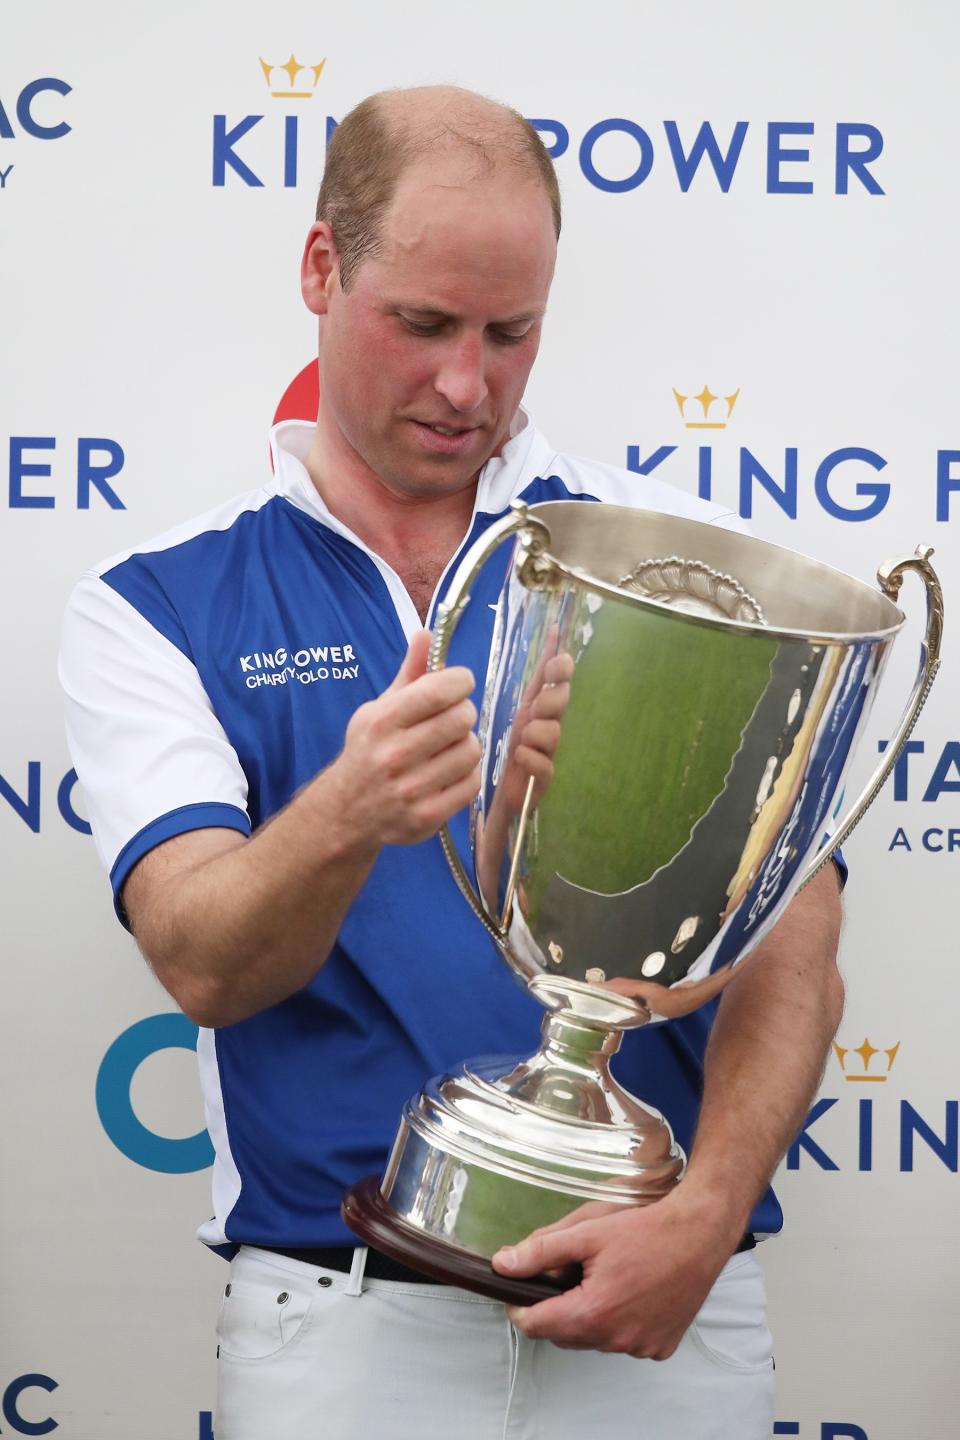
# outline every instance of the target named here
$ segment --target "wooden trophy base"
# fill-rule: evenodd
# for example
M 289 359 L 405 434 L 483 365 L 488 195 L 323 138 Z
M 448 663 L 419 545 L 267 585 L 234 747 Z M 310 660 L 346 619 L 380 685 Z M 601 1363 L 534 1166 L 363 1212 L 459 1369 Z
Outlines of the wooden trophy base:
M 563 1293 L 580 1282 L 579 1266 L 560 1277 L 547 1274 L 521 1279 L 500 1275 L 485 1258 L 447 1244 L 416 1229 L 399 1218 L 381 1194 L 379 1176 L 371 1175 L 361 1180 L 345 1192 L 341 1205 L 341 1214 L 346 1224 L 366 1243 L 396 1261 L 444 1283 L 460 1286 L 507 1304 L 528 1306 Z

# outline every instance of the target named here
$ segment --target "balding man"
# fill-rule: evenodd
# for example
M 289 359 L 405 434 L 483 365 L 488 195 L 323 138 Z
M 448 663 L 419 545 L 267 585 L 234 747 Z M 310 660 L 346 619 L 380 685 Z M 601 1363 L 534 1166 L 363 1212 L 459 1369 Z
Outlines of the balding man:
M 521 407 L 552 280 L 561 210 L 553 167 L 535 132 L 513 112 L 466 92 L 439 87 L 374 96 L 352 112 L 336 131 L 302 265 L 303 299 L 319 321 L 320 408 L 316 424 L 281 424 L 273 434 L 274 477 L 263 488 L 88 573 L 70 603 L 62 662 L 74 755 L 120 914 L 168 991 L 202 1028 L 198 1047 L 209 1129 L 215 1145 L 214 1211 L 200 1238 L 233 1259 L 219 1322 L 218 1440 L 310 1440 L 366 1437 L 641 1436 L 649 1440 L 767 1440 L 772 1426 L 772 1362 L 760 1271 L 743 1235 L 780 1228 L 768 1178 L 805 1112 L 839 1014 L 837 883 L 828 870 L 791 904 L 749 986 L 731 983 L 718 1013 L 706 1011 L 627 1044 L 619 1075 L 663 1108 L 684 1145 L 700 1119 L 687 1179 L 658 1205 L 535 1236 L 495 1262 L 505 1271 L 529 1275 L 572 1253 L 585 1268 L 581 1286 L 524 1312 L 431 1282 L 355 1245 L 338 1214 L 343 1188 L 384 1165 L 402 1103 L 430 1076 L 475 1053 L 531 1050 L 542 1011 L 519 990 L 454 887 L 435 832 L 462 813 L 479 788 L 473 677 L 484 672 L 493 615 L 483 602 L 469 606 L 456 637 L 461 664 L 425 674 L 429 627 L 458 556 L 514 499 L 598 498 L 733 524 L 737 519 L 653 480 L 555 453 Z

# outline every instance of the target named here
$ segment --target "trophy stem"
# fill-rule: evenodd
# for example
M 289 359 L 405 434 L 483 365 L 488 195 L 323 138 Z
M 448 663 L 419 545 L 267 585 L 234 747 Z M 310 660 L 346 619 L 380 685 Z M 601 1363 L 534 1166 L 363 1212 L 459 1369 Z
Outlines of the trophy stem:
M 642 1104 L 614 1078 L 609 1068 L 611 1059 L 621 1046 L 622 1032 L 587 1020 L 566 1008 L 546 1014 L 542 1026 L 541 1049 L 500 1076 L 494 1083 L 499 1091 L 512 1099 L 560 1117 L 647 1131 L 664 1123 L 657 1113 Z

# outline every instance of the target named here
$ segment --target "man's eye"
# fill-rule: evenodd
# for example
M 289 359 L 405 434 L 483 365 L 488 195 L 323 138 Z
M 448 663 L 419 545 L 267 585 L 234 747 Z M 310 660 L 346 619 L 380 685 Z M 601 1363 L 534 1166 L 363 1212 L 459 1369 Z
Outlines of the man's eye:
M 401 320 L 405 328 L 411 333 L 418 336 L 432 336 L 440 333 L 443 324 L 439 322 L 419 322 L 400 316 Z
M 527 337 L 530 330 L 526 329 L 519 333 L 495 329 L 491 331 L 492 337 L 497 343 L 507 345 L 519 343 Z

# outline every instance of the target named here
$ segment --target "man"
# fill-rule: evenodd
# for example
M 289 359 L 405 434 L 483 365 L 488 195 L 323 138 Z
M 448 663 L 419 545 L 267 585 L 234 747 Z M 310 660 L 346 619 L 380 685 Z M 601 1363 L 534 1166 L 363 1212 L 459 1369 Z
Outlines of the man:
M 213 1216 L 200 1237 L 234 1257 L 220 1317 L 218 1440 L 359 1436 L 601 1435 L 766 1440 L 772 1425 L 772 1365 L 760 1274 L 744 1233 L 780 1227 L 767 1180 L 807 1109 L 839 1014 L 837 883 L 830 867 L 799 896 L 719 1006 L 704 1072 L 712 1009 L 638 1038 L 619 1068 L 624 1082 L 665 1109 L 682 1143 L 689 1144 L 703 1085 L 697 1138 L 684 1184 L 654 1207 L 540 1232 L 494 1263 L 518 1276 L 577 1259 L 585 1268 L 582 1286 L 523 1312 L 429 1283 L 353 1246 L 337 1212 L 342 1189 L 383 1165 L 402 1103 L 429 1076 L 474 1053 L 533 1049 L 541 1011 L 520 992 L 454 887 L 435 836 L 440 823 L 460 816 L 479 788 L 474 678 L 484 663 L 493 616 L 480 599 L 469 607 L 456 637 L 467 664 L 425 674 L 429 625 L 458 555 L 519 494 L 531 500 L 589 496 L 736 524 L 736 519 L 655 481 L 555 454 L 519 407 L 546 309 L 559 229 L 559 199 L 550 161 L 534 132 L 512 112 L 459 89 L 433 88 L 372 97 L 345 119 L 334 137 L 302 268 L 303 299 L 320 321 L 320 404 L 317 424 L 277 427 L 274 483 L 93 572 L 80 583 L 68 612 L 62 666 L 75 759 L 119 909 L 165 987 L 202 1029 L 198 1048 L 210 1132 L 217 1148 Z

